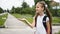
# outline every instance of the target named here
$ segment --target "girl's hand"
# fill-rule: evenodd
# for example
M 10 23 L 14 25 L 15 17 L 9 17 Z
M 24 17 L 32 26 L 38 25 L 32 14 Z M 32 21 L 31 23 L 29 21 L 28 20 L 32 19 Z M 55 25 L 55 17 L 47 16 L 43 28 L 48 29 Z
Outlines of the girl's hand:
M 20 19 L 23 20 L 27 20 L 24 18 Z

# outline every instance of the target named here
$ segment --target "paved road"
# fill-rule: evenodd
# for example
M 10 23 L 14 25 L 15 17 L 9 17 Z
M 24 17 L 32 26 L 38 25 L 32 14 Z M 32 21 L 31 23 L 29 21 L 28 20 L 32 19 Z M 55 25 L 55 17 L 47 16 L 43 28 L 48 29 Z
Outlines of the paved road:
M 34 34 L 34 31 L 29 29 L 0 29 L 0 34 Z
M 60 26 L 52 26 L 52 33 L 56 33 L 60 31 Z
M 13 28 L 3 28 L 1 29 L 0 27 L 0 34 L 34 34 L 34 30 L 32 29 L 26 28 L 28 29 L 23 29 L 15 28 L 17 29 Z M 59 31 L 60 30 L 60 26 L 53 26 L 53 34 Z
M 29 27 L 29 26 L 24 23 L 20 21 L 10 14 L 8 14 L 8 17 L 4 25 L 7 27 L 5 28 L 0 28 L 0 34 L 34 34 L 34 30 Z M 58 32 L 60 30 L 60 26 L 52 26 L 53 28 L 53 33 Z

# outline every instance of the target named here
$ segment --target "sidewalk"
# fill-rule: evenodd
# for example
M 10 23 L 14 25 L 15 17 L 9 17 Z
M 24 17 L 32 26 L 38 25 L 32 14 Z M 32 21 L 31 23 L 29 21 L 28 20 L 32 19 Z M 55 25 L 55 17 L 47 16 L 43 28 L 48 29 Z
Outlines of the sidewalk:
M 0 34 L 34 34 L 34 31 L 33 30 L 25 29 L 11 29 L 7 28 L 9 29 L 0 29 Z
M 52 32 L 53 34 L 59 32 L 60 30 L 60 26 L 52 26 Z

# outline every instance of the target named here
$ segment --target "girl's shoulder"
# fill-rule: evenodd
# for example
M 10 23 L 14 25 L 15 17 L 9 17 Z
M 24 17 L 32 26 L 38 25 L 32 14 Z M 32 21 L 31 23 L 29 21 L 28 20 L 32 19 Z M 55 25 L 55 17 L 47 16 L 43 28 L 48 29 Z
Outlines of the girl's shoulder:
M 45 14 L 43 18 L 44 19 L 46 19 L 46 22 L 49 21 L 49 17 Z

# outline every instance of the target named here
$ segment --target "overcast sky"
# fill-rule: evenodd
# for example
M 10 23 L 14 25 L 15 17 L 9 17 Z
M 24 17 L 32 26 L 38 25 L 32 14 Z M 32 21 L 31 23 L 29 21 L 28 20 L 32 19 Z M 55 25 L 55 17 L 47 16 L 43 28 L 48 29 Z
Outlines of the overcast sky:
M 17 7 L 21 7 L 22 1 L 23 3 L 23 0 L 0 0 L 0 7 L 4 9 L 9 9 L 9 11 L 12 7 L 13 6 Z M 34 6 L 34 0 L 24 0 L 26 3 L 27 1 L 27 3 L 31 8 L 33 4 Z
M 59 2 L 60 4 L 60 0 L 54 0 L 55 2 Z
M 22 5 L 23 0 L 4 0 L 0 0 L 0 7 L 4 9 L 9 9 L 9 11 L 12 7 L 13 6 L 17 7 L 21 7 L 21 3 Z M 34 4 L 34 0 L 25 0 L 23 1 L 28 2 L 27 3 L 31 8 Z M 54 0 L 58 2 L 60 1 L 58 0 Z

